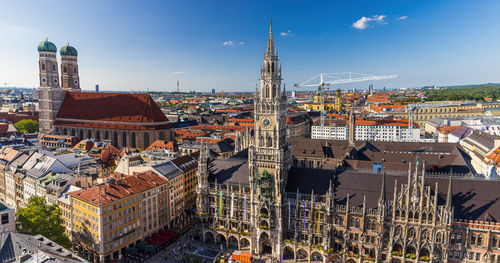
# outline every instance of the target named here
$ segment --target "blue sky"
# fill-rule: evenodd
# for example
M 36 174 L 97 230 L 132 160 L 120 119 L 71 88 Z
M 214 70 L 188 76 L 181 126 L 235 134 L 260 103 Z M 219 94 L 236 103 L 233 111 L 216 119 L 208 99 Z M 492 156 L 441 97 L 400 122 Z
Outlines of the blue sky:
M 259 77 L 258 72 L 266 46 L 269 18 L 273 19 L 275 42 L 283 68 L 283 76 L 287 85 L 306 80 L 319 72 L 344 72 L 349 71 L 374 74 L 400 74 L 398 79 L 374 82 L 376 88 L 386 86 L 391 88 L 430 85 L 445 85 L 500 82 L 500 1 L 463 1 L 459 0 L 437 1 L 171 1 L 0 1 L 0 86 L 38 87 L 37 43 L 48 37 L 59 48 L 68 42 L 78 49 L 81 84 L 82 88 L 89 90 L 99 83 L 102 90 L 144 91 L 148 88 L 155 91 L 173 91 L 178 77 L 182 91 L 198 90 L 253 91 Z M 358 83 L 355 87 L 366 88 L 369 83 Z

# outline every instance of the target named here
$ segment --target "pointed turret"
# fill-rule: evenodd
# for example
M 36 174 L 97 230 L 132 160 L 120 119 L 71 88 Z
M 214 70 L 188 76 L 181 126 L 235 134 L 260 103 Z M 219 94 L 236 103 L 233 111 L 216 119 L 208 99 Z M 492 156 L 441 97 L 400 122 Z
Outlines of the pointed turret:
M 384 203 L 386 200 L 386 174 L 384 170 L 382 178 L 382 182 L 380 196 L 379 201 L 380 203 Z
M 448 188 L 446 202 L 446 208 L 451 209 L 452 205 L 452 175 L 450 172 L 449 179 Z
M 269 32 L 268 43 L 267 48 L 266 55 L 276 55 L 274 45 L 273 35 L 272 30 L 272 19 L 270 19 L 270 25 Z

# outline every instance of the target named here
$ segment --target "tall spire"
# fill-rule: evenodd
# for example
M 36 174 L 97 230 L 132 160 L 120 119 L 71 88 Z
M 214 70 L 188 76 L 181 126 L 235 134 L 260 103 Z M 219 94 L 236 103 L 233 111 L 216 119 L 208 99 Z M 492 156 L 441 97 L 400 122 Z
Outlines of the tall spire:
M 450 209 L 452 206 L 452 173 L 450 173 L 449 177 L 449 181 L 447 193 L 446 204 L 446 208 Z
M 272 19 L 270 19 L 270 25 L 269 32 L 268 43 L 267 48 L 266 55 L 275 55 L 275 51 L 273 38 L 272 27 Z

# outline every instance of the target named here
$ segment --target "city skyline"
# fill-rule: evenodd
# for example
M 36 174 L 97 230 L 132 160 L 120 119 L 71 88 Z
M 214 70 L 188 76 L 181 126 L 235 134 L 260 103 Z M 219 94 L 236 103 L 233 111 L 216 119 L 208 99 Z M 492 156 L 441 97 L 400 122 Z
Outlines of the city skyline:
M 320 72 L 339 72 L 350 71 L 382 75 L 399 74 L 399 79 L 375 82 L 374 87 L 403 88 L 430 85 L 455 85 L 498 82 L 500 63 L 499 38 L 495 36 L 495 26 L 499 21 L 494 12 L 500 6 L 492 1 L 483 2 L 480 6 L 461 1 L 433 3 L 407 2 L 362 3 L 357 5 L 346 3 L 332 3 L 328 4 L 291 2 L 255 3 L 198 3 L 189 5 L 177 2 L 136 4 L 131 2 L 98 2 L 74 3 L 71 9 L 56 1 L 49 3 L 51 12 L 40 12 L 46 3 L 4 3 L 5 15 L 0 18 L 0 33 L 10 38 L 0 43 L 0 56 L 10 63 L 0 64 L 0 85 L 34 88 L 38 86 L 36 55 L 36 44 L 47 37 L 59 48 L 69 43 L 79 51 L 80 76 L 82 89 L 93 90 L 95 84 L 99 84 L 102 90 L 133 91 L 174 91 L 179 78 L 181 91 L 209 91 L 213 88 L 219 91 L 253 91 L 257 82 L 255 76 L 261 63 L 259 58 L 266 43 L 262 39 L 267 33 L 265 29 L 270 17 L 274 20 L 275 39 L 283 66 L 283 76 L 288 86 L 305 80 Z M 357 83 L 355 87 L 366 88 L 369 83 Z

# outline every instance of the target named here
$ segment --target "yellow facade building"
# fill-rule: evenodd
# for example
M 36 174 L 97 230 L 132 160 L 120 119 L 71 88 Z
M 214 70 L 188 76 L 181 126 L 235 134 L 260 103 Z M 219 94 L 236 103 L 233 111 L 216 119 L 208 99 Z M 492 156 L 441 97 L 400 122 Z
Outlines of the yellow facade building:
M 160 176 L 152 173 L 143 173 L 112 182 L 98 185 L 76 191 L 70 193 L 72 213 L 72 238 L 74 249 L 78 254 L 92 262 L 108 262 L 119 259 L 126 249 L 132 246 L 138 241 L 145 237 L 141 222 L 142 218 L 149 218 L 153 210 L 143 209 L 142 194 L 152 189 L 160 188 L 161 192 L 154 190 L 155 194 L 164 194 L 166 190 L 166 180 Z

